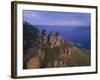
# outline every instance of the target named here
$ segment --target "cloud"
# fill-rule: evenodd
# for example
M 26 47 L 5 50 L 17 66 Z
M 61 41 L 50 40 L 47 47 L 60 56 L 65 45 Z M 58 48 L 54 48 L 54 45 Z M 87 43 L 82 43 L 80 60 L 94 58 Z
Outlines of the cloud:
M 78 26 L 83 25 L 84 25 L 84 22 L 76 20 L 58 20 L 53 23 L 56 25 L 67 25 L 71 26 L 69 25 L 77 26 L 78 24 Z
M 59 25 L 74 26 L 85 26 L 90 24 L 90 20 L 88 16 L 87 15 L 87 14 L 82 13 L 84 14 L 70 13 L 58 13 L 60 14 L 53 12 L 52 13 L 50 12 L 36 11 L 24 11 L 24 20 L 34 25 Z M 53 15 L 54 14 L 56 15 Z

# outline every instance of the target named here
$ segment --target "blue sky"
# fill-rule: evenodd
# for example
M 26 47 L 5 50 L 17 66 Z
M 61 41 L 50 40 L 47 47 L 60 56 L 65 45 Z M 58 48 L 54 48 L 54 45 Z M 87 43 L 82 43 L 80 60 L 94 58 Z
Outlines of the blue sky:
M 90 13 L 82 13 L 68 12 L 59 12 L 45 11 L 38 11 L 24 10 L 23 13 L 23 20 L 28 22 L 32 24 L 33 25 L 59 25 L 74 26 L 87 26 L 91 24 L 90 22 L 91 18 L 91 17 Z
M 91 14 L 89 13 L 83 13 L 67 12 L 60 12 L 44 11 L 34 11 L 24 10 L 23 13 L 23 20 L 28 22 L 29 23 L 33 25 L 33 27 L 35 27 L 41 32 L 42 30 L 46 30 L 48 35 L 51 31 L 55 32 L 59 32 L 63 39 L 66 40 L 70 40 L 75 42 L 76 43 L 80 44 L 86 48 L 90 48 L 90 39 L 89 35 L 90 36 L 91 18 Z M 80 35 L 78 36 L 76 35 Z M 82 39 L 80 38 L 82 37 Z M 81 37 L 80 36 L 81 35 Z

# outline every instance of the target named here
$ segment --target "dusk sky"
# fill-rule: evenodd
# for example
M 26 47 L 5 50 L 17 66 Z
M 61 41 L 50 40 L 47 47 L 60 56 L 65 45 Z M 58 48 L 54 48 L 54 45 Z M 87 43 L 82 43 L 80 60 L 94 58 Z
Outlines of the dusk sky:
M 90 19 L 91 21 L 90 17 L 91 17 L 90 13 L 82 13 L 68 12 L 59 12 L 45 11 L 38 11 L 24 10 L 23 13 L 23 17 L 24 21 L 26 21 L 32 24 L 33 25 L 59 25 L 74 26 L 86 26 L 90 25 Z

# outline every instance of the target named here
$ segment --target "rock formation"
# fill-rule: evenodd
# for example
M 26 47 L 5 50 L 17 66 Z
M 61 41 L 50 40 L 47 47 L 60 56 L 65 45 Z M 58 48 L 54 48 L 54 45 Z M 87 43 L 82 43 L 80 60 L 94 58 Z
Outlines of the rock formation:
M 55 32 L 51 32 L 48 34 L 46 30 L 44 30 L 41 32 L 39 32 L 39 30 L 35 28 L 31 25 L 25 23 L 24 28 L 24 39 L 23 43 L 24 41 L 23 48 L 24 46 L 23 51 L 23 68 L 25 69 L 42 68 L 46 68 L 59 67 L 76 66 L 86 65 L 90 65 L 90 56 L 85 53 L 87 52 L 85 52 L 80 49 L 76 47 L 72 41 L 64 40 L 63 39 L 61 35 L 59 34 L 61 33 Z

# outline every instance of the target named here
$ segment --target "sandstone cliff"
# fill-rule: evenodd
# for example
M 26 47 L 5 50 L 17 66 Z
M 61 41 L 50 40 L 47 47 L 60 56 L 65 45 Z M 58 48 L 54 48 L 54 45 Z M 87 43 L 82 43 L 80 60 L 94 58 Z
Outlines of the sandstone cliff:
M 23 67 L 24 69 L 41 68 L 45 68 L 62 67 L 66 67 L 83 66 L 89 66 L 90 64 L 90 56 L 89 52 L 80 48 L 76 47 L 72 41 L 64 40 L 63 39 L 60 34 L 61 33 L 56 32 L 52 32 L 48 34 L 47 34 L 46 30 L 44 30 L 41 32 L 39 32 L 34 26 L 27 24 L 29 23 L 24 23 L 24 30 L 23 32 L 24 34 L 23 53 L 24 51 L 23 56 Z

